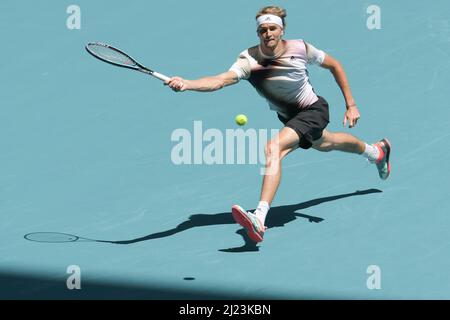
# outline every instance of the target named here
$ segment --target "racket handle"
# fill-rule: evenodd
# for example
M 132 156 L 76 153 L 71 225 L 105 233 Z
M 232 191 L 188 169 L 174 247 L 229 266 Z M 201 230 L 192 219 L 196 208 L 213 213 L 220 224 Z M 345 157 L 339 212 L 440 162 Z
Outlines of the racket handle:
M 153 76 L 159 79 L 160 80 L 165 82 L 171 79 L 171 78 L 157 72 L 153 72 L 152 75 Z

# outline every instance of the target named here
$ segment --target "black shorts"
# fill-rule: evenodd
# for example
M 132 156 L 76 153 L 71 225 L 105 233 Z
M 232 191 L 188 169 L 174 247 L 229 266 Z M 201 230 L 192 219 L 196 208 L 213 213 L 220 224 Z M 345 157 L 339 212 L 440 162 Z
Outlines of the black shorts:
M 318 101 L 306 108 L 300 110 L 292 115 L 287 119 L 278 114 L 279 119 L 286 126 L 296 131 L 300 138 L 299 146 L 303 149 L 307 149 L 311 148 L 313 141 L 314 141 L 322 137 L 323 130 L 326 128 L 329 122 L 329 106 L 326 100 L 322 97 L 318 95 Z

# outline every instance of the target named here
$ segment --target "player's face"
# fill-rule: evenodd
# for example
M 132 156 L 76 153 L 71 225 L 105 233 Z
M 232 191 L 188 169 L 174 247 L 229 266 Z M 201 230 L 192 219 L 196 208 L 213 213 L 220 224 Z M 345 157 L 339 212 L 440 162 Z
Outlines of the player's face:
M 276 24 L 270 23 L 266 23 L 268 24 L 264 24 L 260 25 L 257 31 L 259 37 L 262 45 L 272 50 L 276 48 L 282 37 L 283 33 L 283 28 Z

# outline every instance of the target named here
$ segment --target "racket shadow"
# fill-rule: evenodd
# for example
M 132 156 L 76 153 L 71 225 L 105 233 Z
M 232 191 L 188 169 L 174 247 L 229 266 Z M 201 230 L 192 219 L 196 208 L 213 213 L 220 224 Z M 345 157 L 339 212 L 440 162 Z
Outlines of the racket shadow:
M 218 225 L 236 224 L 230 212 L 223 212 L 215 214 L 194 214 L 174 228 L 165 231 L 154 233 L 141 237 L 128 240 L 122 240 L 116 241 L 91 239 L 63 233 L 36 232 L 25 235 L 24 238 L 30 241 L 51 243 L 72 242 L 98 242 L 123 245 L 128 245 L 140 242 L 158 239 L 171 236 L 194 228 Z M 335 201 L 341 199 L 356 196 L 366 195 L 376 193 L 380 193 L 383 191 L 376 189 L 366 190 L 315 199 L 296 204 L 272 207 L 266 221 L 266 225 L 268 229 L 278 227 L 282 227 L 298 218 L 306 219 L 311 223 L 318 223 L 323 222 L 324 218 L 298 213 L 296 211 L 312 207 L 327 202 Z M 259 247 L 247 235 L 245 229 L 240 229 L 235 232 L 243 238 L 244 244 L 240 247 L 224 249 L 220 249 L 220 252 L 235 253 L 259 251 Z M 65 236 L 67 241 L 63 240 Z
M 323 222 L 324 218 L 298 213 L 296 211 L 319 205 L 323 203 L 337 200 L 349 197 L 365 195 L 376 193 L 380 193 L 383 191 L 376 189 L 370 189 L 361 191 L 333 196 L 319 198 L 297 204 L 274 207 L 272 207 L 266 221 L 266 225 L 268 229 L 278 227 L 282 227 L 298 218 L 306 219 L 311 223 L 318 223 Z M 124 241 L 115 241 L 111 243 L 119 244 L 129 244 L 162 238 L 174 235 L 187 230 L 199 227 L 232 224 L 236 224 L 230 212 L 224 212 L 215 214 L 195 214 L 190 216 L 187 221 L 183 222 L 176 227 L 172 229 L 152 234 L 142 237 Z M 258 246 L 248 237 L 244 229 L 239 229 L 236 233 L 242 237 L 244 241 L 244 245 L 236 248 L 220 249 L 219 251 L 231 253 L 250 252 L 259 250 Z

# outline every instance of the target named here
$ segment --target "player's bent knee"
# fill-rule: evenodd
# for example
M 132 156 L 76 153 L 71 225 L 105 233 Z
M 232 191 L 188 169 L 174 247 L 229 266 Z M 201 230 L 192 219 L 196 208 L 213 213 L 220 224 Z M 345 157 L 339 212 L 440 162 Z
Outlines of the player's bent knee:
M 265 150 L 266 161 L 272 160 L 276 160 L 281 159 L 282 151 L 278 143 L 271 141 L 266 145 Z
M 333 143 L 329 141 L 325 141 L 321 139 L 321 141 L 317 141 L 315 144 L 314 142 L 312 147 L 316 150 L 323 152 L 329 152 L 333 150 L 334 150 L 334 145 Z
M 265 153 L 266 157 L 271 157 L 277 154 L 279 149 L 279 148 L 278 144 L 272 141 L 271 141 L 269 142 L 268 142 L 265 148 Z
M 323 152 L 329 152 L 333 150 L 333 145 L 329 143 L 325 144 L 323 144 L 315 148 L 317 150 Z
M 321 138 L 317 140 L 313 143 L 313 148 L 319 151 L 324 152 L 329 152 L 334 150 L 335 148 L 334 137 L 333 133 L 324 131 L 324 132 Z

